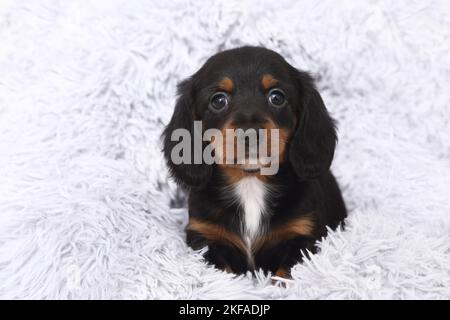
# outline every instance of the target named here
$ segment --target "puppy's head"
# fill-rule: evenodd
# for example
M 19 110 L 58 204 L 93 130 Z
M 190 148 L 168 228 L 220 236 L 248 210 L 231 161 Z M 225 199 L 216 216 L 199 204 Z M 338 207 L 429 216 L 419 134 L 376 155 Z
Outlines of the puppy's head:
M 281 163 L 289 162 L 298 177 L 304 180 L 317 177 L 328 170 L 334 154 L 336 135 L 333 121 L 330 117 L 319 94 L 315 89 L 312 79 L 307 73 L 299 71 L 286 62 L 280 55 L 268 49 L 257 47 L 244 47 L 218 53 L 212 57 L 191 77 L 180 84 L 178 89 L 179 97 L 171 120 L 164 132 L 164 152 L 171 172 L 178 182 L 186 186 L 199 187 L 205 184 L 210 179 L 213 167 L 218 164 L 194 163 L 174 164 L 171 158 L 172 150 L 177 143 L 170 138 L 174 129 L 185 129 L 195 137 L 194 121 L 201 121 L 203 133 L 209 129 L 219 129 L 227 138 L 226 131 L 240 129 L 267 129 L 268 134 L 262 142 L 262 136 L 258 136 L 258 143 L 270 143 L 270 131 L 276 128 L 278 132 L 278 153 L 270 155 L 272 160 Z M 219 166 L 227 166 L 249 175 L 257 173 L 261 164 L 224 164 Z M 236 139 L 225 139 L 218 145 L 213 139 L 212 144 L 216 143 L 216 152 L 224 152 L 226 145 L 234 144 Z M 200 152 L 211 142 L 204 141 L 201 146 Z M 192 146 L 192 153 L 199 149 Z

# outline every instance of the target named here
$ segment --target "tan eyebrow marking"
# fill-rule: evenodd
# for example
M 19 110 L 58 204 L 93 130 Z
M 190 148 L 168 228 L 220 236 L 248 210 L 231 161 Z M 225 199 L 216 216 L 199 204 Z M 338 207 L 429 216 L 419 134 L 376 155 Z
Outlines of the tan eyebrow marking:
M 261 81 L 262 85 L 265 90 L 267 90 L 274 86 L 278 83 L 278 79 L 277 81 L 272 75 L 268 74 L 264 74 Z
M 231 78 L 227 77 L 225 77 L 218 83 L 218 87 L 219 89 L 229 93 L 232 92 L 233 88 L 234 88 L 234 84 Z

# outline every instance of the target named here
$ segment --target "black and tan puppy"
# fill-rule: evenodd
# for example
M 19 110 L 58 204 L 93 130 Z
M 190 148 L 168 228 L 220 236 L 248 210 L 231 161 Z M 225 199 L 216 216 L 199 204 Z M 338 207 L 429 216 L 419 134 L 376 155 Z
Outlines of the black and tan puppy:
M 179 84 L 179 97 L 171 120 L 164 132 L 164 151 L 170 171 L 175 180 L 189 191 L 189 223 L 187 227 L 187 242 L 193 249 L 209 246 L 204 259 L 221 269 L 239 274 L 251 270 L 263 269 L 279 276 L 288 277 L 291 266 L 302 260 L 302 250 L 316 251 L 315 242 L 327 234 L 326 226 L 336 228 L 346 216 L 346 210 L 339 188 L 329 168 L 333 158 L 337 138 L 334 124 L 310 76 L 287 63 L 280 55 L 268 49 L 257 47 L 244 47 L 218 53 L 212 57 L 191 77 Z M 259 165 L 190 163 L 175 164 L 171 157 L 173 148 L 179 141 L 172 141 L 172 131 L 183 128 L 194 135 L 194 121 L 202 121 L 202 131 L 215 127 L 223 132 L 227 129 L 279 129 L 278 171 L 272 175 L 262 175 Z M 201 150 L 207 146 L 209 142 L 203 142 Z

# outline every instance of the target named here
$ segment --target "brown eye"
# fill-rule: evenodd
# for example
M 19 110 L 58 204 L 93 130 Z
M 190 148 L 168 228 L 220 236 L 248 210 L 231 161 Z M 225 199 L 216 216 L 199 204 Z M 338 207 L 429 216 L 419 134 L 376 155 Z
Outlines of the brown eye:
M 280 89 L 271 89 L 268 95 L 268 100 L 271 105 L 278 108 L 283 107 L 286 103 L 287 101 L 284 92 Z
M 228 105 L 228 99 L 229 99 L 227 94 L 223 92 L 218 92 L 214 94 L 213 94 L 210 99 L 210 103 L 209 108 L 214 112 L 220 112 L 224 110 Z

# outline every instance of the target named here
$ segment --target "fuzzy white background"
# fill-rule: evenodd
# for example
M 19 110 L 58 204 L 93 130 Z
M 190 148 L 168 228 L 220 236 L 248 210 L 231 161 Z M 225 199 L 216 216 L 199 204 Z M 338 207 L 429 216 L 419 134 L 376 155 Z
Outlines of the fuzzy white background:
M 448 1 L 164 1 L 127 1 L 1 1 L 0 6 L 0 298 L 63 298 L 214 299 L 218 298 L 365 299 L 450 299 L 450 6 Z M 338 120 L 340 138 L 333 169 L 342 187 L 349 212 L 346 230 L 331 233 L 321 244 L 322 251 L 304 264 L 295 266 L 287 288 L 272 286 L 269 277 L 234 277 L 206 265 L 199 254 L 189 249 L 184 242 L 185 209 L 170 209 L 177 197 L 176 186 L 168 178 L 161 154 L 159 136 L 174 107 L 176 83 L 196 71 L 209 56 L 220 50 L 246 44 L 261 45 L 277 50 L 296 67 L 313 72 L 330 113 Z

